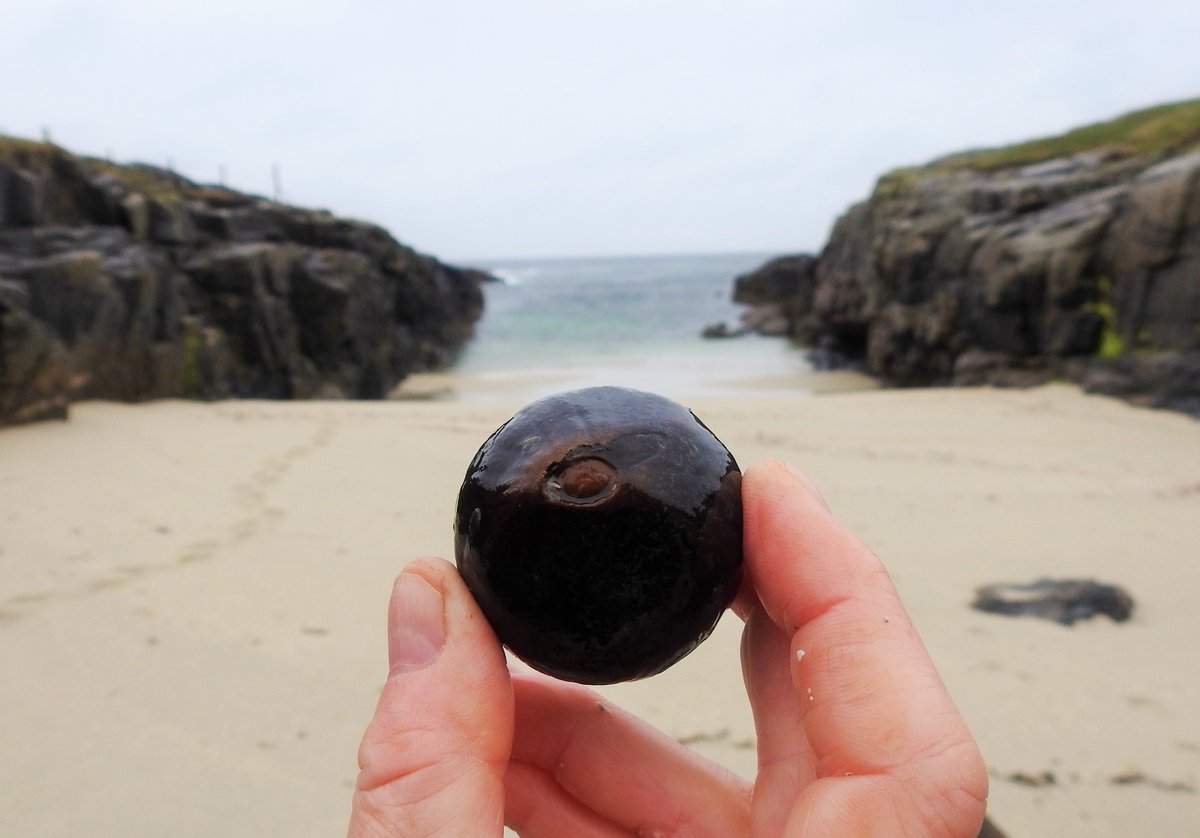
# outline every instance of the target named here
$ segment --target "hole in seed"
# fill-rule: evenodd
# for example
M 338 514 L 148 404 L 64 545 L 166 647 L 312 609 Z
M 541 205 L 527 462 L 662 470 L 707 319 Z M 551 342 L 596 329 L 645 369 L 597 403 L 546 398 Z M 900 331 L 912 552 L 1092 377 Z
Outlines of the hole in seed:
M 555 470 L 547 479 L 544 485 L 545 494 L 551 500 L 574 505 L 584 505 L 597 503 L 605 499 L 616 490 L 618 483 L 617 471 L 612 465 L 598 458 L 585 458 L 568 463 Z

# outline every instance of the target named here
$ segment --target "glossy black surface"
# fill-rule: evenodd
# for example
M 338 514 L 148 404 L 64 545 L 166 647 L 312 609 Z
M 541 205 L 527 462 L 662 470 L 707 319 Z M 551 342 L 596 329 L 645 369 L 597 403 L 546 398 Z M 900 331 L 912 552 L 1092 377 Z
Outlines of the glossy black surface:
M 547 397 L 524 408 L 486 440 L 470 465 L 459 496 L 456 518 L 456 556 L 461 574 L 503 643 L 534 668 L 563 679 L 595 684 L 629 680 L 655 674 L 682 658 L 709 634 L 737 591 L 742 571 L 742 525 L 739 469 L 732 455 L 688 409 L 660 396 L 624 388 L 598 387 Z

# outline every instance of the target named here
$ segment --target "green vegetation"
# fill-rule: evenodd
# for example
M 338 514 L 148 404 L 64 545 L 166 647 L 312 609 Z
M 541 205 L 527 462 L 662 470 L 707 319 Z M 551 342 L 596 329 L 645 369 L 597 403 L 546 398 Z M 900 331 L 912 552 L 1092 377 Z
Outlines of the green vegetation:
M 1086 310 L 1098 315 L 1103 323 L 1100 339 L 1095 351 L 1095 356 L 1102 359 L 1114 359 L 1125 355 L 1133 348 L 1127 344 L 1118 330 L 1116 312 L 1112 301 L 1113 293 L 1113 279 L 1108 276 L 1100 276 L 1097 286 L 1097 299 L 1085 306 Z M 1139 335 L 1138 345 L 1142 342 Z
M 1089 310 L 1099 315 L 1103 320 L 1104 325 L 1101 334 L 1100 342 L 1095 353 L 1097 357 L 1104 359 L 1113 359 L 1126 354 L 1127 348 L 1116 327 L 1116 318 L 1115 311 L 1110 301 L 1106 300 L 1099 300 L 1088 306 Z
M 0 162 L 19 167 L 26 167 L 36 165 L 44 165 L 55 158 L 65 156 L 65 152 L 51 143 L 21 139 L 0 134 Z
M 188 196 L 191 186 L 186 180 L 172 173 L 146 166 L 130 165 L 121 165 L 101 160 L 90 159 L 86 161 L 92 171 L 112 177 L 122 183 L 130 190 L 163 204 L 176 202 Z
M 876 187 L 876 197 L 895 198 L 910 194 L 921 181 L 934 175 L 962 171 L 988 171 L 1034 164 L 1059 157 L 1103 149 L 1120 156 L 1147 156 L 1183 152 L 1200 146 L 1200 98 L 1181 102 L 1160 105 L 1122 115 L 1114 119 L 1077 128 L 1057 136 L 1035 139 L 1008 146 L 953 154 L 923 166 L 898 168 L 881 176 Z
M 874 193 L 876 197 L 885 199 L 898 198 L 911 193 L 922 179 L 923 175 L 932 174 L 932 172 L 916 167 L 905 167 L 896 169 L 886 173 L 877 180 Z
M 989 170 L 1013 166 L 1028 165 L 1058 157 L 1099 149 L 1109 149 L 1121 155 L 1145 156 L 1183 151 L 1200 143 L 1200 98 L 1183 102 L 1161 105 L 1123 115 L 1111 120 L 1080 127 L 1057 136 L 1031 140 L 1002 148 L 988 149 L 953 156 L 935 165 L 955 169 Z
M 51 142 L 36 141 L 0 135 L 0 163 L 18 168 L 46 171 L 57 161 L 73 160 L 95 173 L 109 176 L 123 184 L 130 190 L 162 203 L 171 203 L 193 195 L 199 189 L 186 179 L 169 171 L 142 165 L 120 165 L 108 161 L 74 156 Z
M 184 396 L 193 399 L 199 398 L 202 394 L 204 378 L 201 354 L 204 347 L 204 340 L 201 334 L 193 331 L 186 334 L 183 340 L 183 348 L 184 354 L 181 375 L 181 384 Z

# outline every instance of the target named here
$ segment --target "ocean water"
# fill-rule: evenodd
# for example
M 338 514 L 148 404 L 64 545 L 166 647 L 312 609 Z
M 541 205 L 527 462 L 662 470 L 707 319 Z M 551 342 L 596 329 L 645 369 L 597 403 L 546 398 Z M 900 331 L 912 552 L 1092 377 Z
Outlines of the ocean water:
M 679 398 L 737 395 L 773 379 L 772 392 L 787 391 L 776 379 L 812 372 L 803 352 L 784 339 L 750 335 L 727 339 L 704 339 L 700 334 L 706 325 L 717 322 L 735 324 L 744 308 L 731 300 L 734 278 L 763 264 L 772 254 L 723 254 L 713 255 L 492 261 L 475 263 L 503 281 L 485 285 L 485 313 L 454 371 L 475 384 L 460 395 L 479 398 L 498 395 L 532 397 L 563 389 L 610 383 L 650 390 Z M 790 395 L 804 392 L 798 385 Z

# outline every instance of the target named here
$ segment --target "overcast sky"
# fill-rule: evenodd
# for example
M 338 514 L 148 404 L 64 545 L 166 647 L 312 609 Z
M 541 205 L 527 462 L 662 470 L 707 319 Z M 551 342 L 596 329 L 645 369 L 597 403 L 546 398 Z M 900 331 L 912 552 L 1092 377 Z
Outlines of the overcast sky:
M 0 133 L 51 139 L 75 152 L 169 165 L 191 178 L 271 195 L 273 166 L 278 166 L 285 200 L 375 221 L 415 248 L 449 259 L 731 251 L 785 252 L 820 248 L 834 219 L 886 170 L 955 151 L 1042 135 L 1160 102 L 1200 96 L 1200 4 L 1197 0 L 945 2 L 753 0 L 281 0 L 0 0 Z

